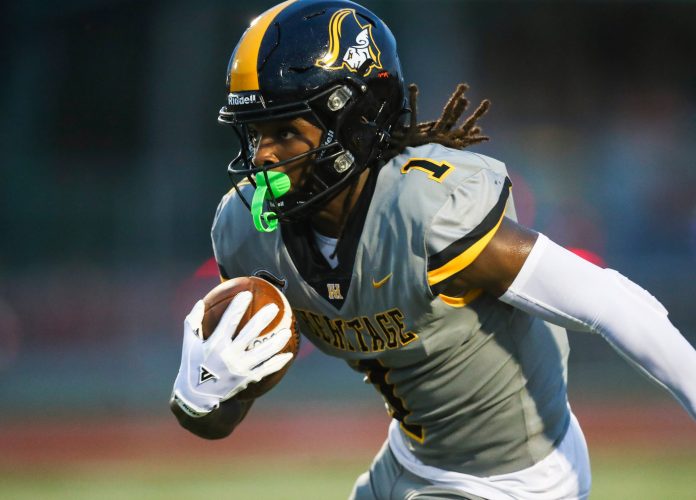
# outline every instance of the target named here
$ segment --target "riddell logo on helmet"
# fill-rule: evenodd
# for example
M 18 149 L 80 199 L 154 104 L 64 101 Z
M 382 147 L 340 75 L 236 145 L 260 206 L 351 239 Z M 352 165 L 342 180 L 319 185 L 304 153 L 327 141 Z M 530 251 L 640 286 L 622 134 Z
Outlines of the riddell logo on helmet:
M 246 94 L 228 93 L 228 105 L 234 106 L 247 105 L 257 104 L 259 103 L 263 104 L 263 100 L 260 95 L 254 93 Z
M 329 49 L 323 57 L 315 61 L 315 65 L 328 70 L 335 70 L 346 69 L 355 73 L 361 70 L 364 76 L 368 76 L 374 69 L 382 69 L 381 52 L 374 40 L 372 33 L 372 25 L 368 22 L 361 24 L 354 9 L 342 9 L 335 12 L 330 19 L 328 28 L 329 32 Z

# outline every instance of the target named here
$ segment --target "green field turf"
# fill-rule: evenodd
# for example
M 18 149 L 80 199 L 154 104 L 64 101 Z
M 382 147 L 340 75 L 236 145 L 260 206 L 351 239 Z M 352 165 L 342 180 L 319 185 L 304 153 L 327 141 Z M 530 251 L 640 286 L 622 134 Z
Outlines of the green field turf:
M 366 466 L 365 460 L 339 460 L 333 454 L 329 457 L 304 458 L 300 461 L 273 459 L 265 462 L 257 459 L 251 464 L 235 461 L 184 466 L 164 463 L 104 462 L 63 466 L 43 465 L 13 473 L 5 466 L 0 472 L 0 498 L 16 500 L 30 499 L 65 500 L 99 499 L 114 500 L 189 499 L 193 498 L 271 500 L 326 500 L 346 498 L 354 479 Z M 658 454 L 643 450 L 595 450 L 592 454 L 594 486 L 591 498 L 599 500 L 634 499 L 657 499 L 684 500 L 696 498 L 696 452 L 671 453 L 668 449 Z

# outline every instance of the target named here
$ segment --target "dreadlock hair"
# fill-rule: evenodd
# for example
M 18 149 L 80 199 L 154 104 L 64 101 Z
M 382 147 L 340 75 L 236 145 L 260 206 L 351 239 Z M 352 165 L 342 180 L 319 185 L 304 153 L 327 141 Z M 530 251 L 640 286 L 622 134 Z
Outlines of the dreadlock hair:
M 390 158 L 399 154 L 407 147 L 414 147 L 430 143 L 436 143 L 455 149 L 464 149 L 470 145 L 490 140 L 487 136 L 481 135 L 481 128 L 476 124 L 477 120 L 487 112 L 490 106 L 490 100 L 483 100 L 474 112 L 467 118 L 461 126 L 452 130 L 453 126 L 457 123 L 468 106 L 469 102 L 463 95 L 470 88 L 467 84 L 459 83 L 445 106 L 439 119 L 435 121 L 417 123 L 417 104 L 418 88 L 414 83 L 408 86 L 409 93 L 410 121 L 409 126 L 401 125 L 392 131 L 387 148 L 381 158 Z M 339 227 L 338 241 L 342 238 L 345 230 L 351 201 L 357 187 L 357 179 L 351 185 L 344 203 L 344 208 Z M 339 249 L 337 245 L 330 257 L 335 257 Z
M 470 88 L 467 84 L 459 83 L 444 108 L 440 117 L 434 121 L 417 123 L 417 106 L 418 86 L 411 83 L 408 88 L 409 92 L 410 120 L 408 125 L 401 125 L 392 132 L 389 145 L 383 157 L 388 158 L 398 155 L 407 147 L 414 147 L 430 143 L 436 143 L 455 149 L 464 149 L 470 145 L 490 140 L 487 136 L 481 135 L 481 129 L 476 123 L 488 110 L 490 106 L 490 100 L 483 100 L 472 114 L 459 127 L 452 129 L 468 106 L 469 102 L 463 95 Z

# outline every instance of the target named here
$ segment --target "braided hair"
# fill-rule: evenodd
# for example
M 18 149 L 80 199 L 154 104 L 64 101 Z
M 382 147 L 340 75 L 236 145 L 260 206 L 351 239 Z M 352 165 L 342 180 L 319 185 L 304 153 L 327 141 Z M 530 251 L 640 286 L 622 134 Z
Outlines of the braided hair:
M 467 84 L 459 83 L 444 108 L 441 115 L 437 120 L 417 123 L 417 105 L 418 87 L 414 84 L 409 85 L 410 120 L 408 125 L 401 125 L 392 132 L 389 145 L 383 157 L 390 158 L 399 154 L 407 147 L 414 147 L 430 143 L 436 143 L 455 149 L 463 149 L 471 145 L 489 140 L 487 136 L 481 135 L 481 129 L 477 124 L 477 120 L 487 112 L 490 106 L 490 100 L 483 100 L 472 114 L 459 127 L 452 129 L 468 106 L 469 102 L 463 95 L 470 88 Z
M 487 112 L 490 106 L 490 100 L 483 100 L 474 112 L 467 118 L 461 126 L 452 130 L 453 126 L 457 123 L 470 102 L 463 96 L 470 86 L 461 83 L 456 88 L 445 106 L 439 119 L 434 121 L 417 123 L 417 105 L 418 87 L 414 84 L 409 84 L 410 121 L 408 125 L 399 125 L 391 133 L 388 146 L 381 158 L 387 159 L 398 155 L 407 147 L 414 147 L 430 143 L 436 143 L 455 149 L 464 149 L 470 145 L 490 140 L 487 136 L 481 135 L 481 128 L 476 124 L 477 120 Z M 351 201 L 357 187 L 357 178 L 352 184 L 345 200 L 343 214 L 339 223 L 338 240 L 342 238 L 346 227 Z M 330 257 L 335 257 L 339 249 L 337 245 Z

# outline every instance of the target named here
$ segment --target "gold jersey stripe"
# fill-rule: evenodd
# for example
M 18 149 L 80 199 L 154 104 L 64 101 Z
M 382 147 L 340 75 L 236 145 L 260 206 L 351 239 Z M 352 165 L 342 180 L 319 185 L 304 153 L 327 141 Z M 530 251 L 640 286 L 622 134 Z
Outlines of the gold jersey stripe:
M 483 293 L 483 289 L 474 289 L 467 292 L 463 297 L 452 297 L 442 294 L 438 295 L 441 300 L 448 305 L 452 307 L 459 308 L 464 307 L 478 297 Z
M 400 422 L 400 426 L 403 432 L 409 436 L 412 439 L 420 443 L 420 444 L 424 444 L 425 439 L 424 430 L 421 429 L 422 434 L 420 435 L 414 433 L 410 431 L 407 427 L 408 424 L 404 424 L 403 422 Z
M 268 10 L 253 20 L 251 24 L 242 37 L 233 57 L 233 62 L 230 69 L 230 92 L 249 91 L 259 90 L 258 71 L 257 72 L 259 49 L 264 36 L 269 26 L 279 13 L 288 6 L 297 0 L 288 0 Z
M 487 233 L 463 252 L 442 266 L 438 268 L 428 272 L 428 283 L 431 287 L 455 274 L 469 265 L 478 257 L 496 233 L 505 215 L 504 210 L 496 225 Z

